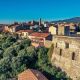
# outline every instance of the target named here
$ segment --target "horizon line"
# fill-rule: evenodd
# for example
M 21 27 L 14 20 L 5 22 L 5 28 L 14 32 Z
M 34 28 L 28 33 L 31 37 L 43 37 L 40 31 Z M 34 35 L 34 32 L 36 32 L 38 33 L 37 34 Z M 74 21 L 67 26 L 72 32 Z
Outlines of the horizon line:
M 4 19 L 0 20 L 0 24 L 11 24 L 15 22 L 19 22 L 19 23 L 32 21 L 34 20 L 35 21 L 39 21 L 40 18 L 36 19 L 35 18 L 33 19 L 25 19 L 27 20 L 23 19 L 25 20 L 21 19 L 23 20 L 15 19 L 16 20 L 8 19 Z M 43 22 L 44 21 L 56 21 L 68 19 L 73 18 L 78 18 L 76 17 L 70 17 L 68 18 L 61 18 L 53 19 L 55 18 L 49 19 L 41 18 Z

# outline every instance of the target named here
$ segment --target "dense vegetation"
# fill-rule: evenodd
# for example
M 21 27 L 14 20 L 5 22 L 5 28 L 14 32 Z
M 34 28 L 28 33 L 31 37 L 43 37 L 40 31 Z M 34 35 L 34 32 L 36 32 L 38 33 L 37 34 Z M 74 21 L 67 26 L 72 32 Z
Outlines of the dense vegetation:
M 31 41 L 28 39 L 21 39 L 19 40 L 17 35 L 12 35 L 8 33 L 4 33 L 0 34 L 0 80 L 9 80 L 11 77 L 11 79 L 13 78 L 17 78 L 17 75 L 21 72 L 29 68 L 40 70 L 49 80 L 69 80 L 71 79 L 67 78 L 66 74 L 60 70 L 61 69 L 55 67 L 54 65 L 53 68 L 49 61 L 48 58 L 49 54 L 50 54 L 50 50 L 49 53 L 48 50 L 47 48 L 43 47 L 38 47 L 36 48 L 31 45 Z M 47 51 L 48 53 L 48 56 L 47 55 Z

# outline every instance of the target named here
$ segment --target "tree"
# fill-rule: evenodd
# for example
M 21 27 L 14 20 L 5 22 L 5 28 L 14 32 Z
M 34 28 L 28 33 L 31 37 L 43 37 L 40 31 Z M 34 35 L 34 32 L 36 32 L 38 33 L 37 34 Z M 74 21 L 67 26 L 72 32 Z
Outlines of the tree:
M 18 56 L 21 57 L 25 56 L 26 58 L 27 54 L 27 51 L 24 49 L 23 49 L 19 51 Z
M 0 80 L 7 80 L 7 78 L 5 74 L 1 74 L 0 76 Z
M 11 46 L 13 43 L 7 42 L 6 42 L 2 44 L 2 49 L 5 49 Z
M 23 63 L 23 57 L 21 57 L 17 56 L 19 57 L 14 57 L 12 58 L 12 62 L 11 66 L 13 71 L 13 74 L 14 76 L 19 75 L 17 74 L 23 71 L 26 70 L 26 64 Z
M 25 40 L 22 40 L 21 44 L 26 48 L 26 47 L 31 45 L 31 40 L 27 39 L 23 39 Z
M 6 42 L 16 42 L 16 39 L 14 37 L 10 36 L 6 39 Z
M 11 58 L 15 56 L 17 56 L 16 50 L 12 47 L 10 47 L 6 49 L 3 55 L 3 57 L 11 57 Z
M 29 48 L 28 46 L 26 50 L 27 52 L 27 56 L 28 56 L 32 58 L 35 56 L 36 56 L 36 54 L 35 47 L 31 46 L 29 46 Z
M 21 44 L 17 44 L 19 45 L 14 44 L 13 46 L 16 52 L 19 53 L 20 50 L 24 49 L 24 46 Z
M 4 58 L 3 57 L 3 52 L 4 52 L 0 47 L 0 59 Z
M 40 47 L 37 53 L 38 55 L 38 65 L 41 66 L 42 66 L 48 62 L 47 59 L 47 50 L 48 52 L 47 48 L 43 47 Z
M 2 80 L 7 80 L 7 78 L 9 78 L 12 77 L 11 71 L 12 72 L 12 70 L 10 65 L 11 65 L 11 61 L 9 57 L 6 57 L 0 60 L 0 75 L 1 77 L 0 77 Z M 5 77 L 3 77 L 5 75 Z M 3 74 L 5 74 L 3 75 Z M 6 79 L 5 79 L 6 78 Z
M 60 80 L 63 79 L 63 80 L 67 80 L 68 77 L 67 77 L 65 73 L 61 71 L 57 71 L 56 78 Z
M 38 65 L 36 65 L 37 59 L 37 54 L 35 48 L 36 47 L 30 46 L 29 47 L 28 46 L 26 50 L 27 52 L 27 58 L 28 62 L 27 66 L 28 64 L 30 68 L 34 68 Z
M 23 59 L 23 63 L 25 64 L 30 68 L 31 68 L 35 67 L 36 57 L 36 52 L 34 47 L 32 46 L 28 47 L 27 48 L 27 49 L 20 50 L 18 54 L 18 57 L 22 57 Z

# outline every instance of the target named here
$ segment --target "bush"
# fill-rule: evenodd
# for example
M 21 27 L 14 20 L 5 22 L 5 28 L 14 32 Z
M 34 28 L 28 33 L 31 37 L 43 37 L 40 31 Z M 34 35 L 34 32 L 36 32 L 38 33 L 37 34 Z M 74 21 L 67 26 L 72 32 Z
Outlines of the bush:
M 17 56 L 16 50 L 12 47 L 10 47 L 6 49 L 3 55 L 3 57 L 11 57 L 11 58 L 15 56 Z

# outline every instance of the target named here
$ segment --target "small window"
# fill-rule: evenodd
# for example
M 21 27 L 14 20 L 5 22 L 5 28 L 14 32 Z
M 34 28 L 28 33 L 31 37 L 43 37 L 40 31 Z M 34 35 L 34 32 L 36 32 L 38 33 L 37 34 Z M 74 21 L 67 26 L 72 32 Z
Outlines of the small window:
M 64 43 L 66 44 L 66 48 L 69 48 L 69 43 Z
M 75 53 L 73 51 L 72 56 L 72 60 L 75 60 Z
M 57 47 L 57 42 L 56 44 L 56 49 Z
M 62 49 L 60 49 L 60 56 L 62 56 Z

